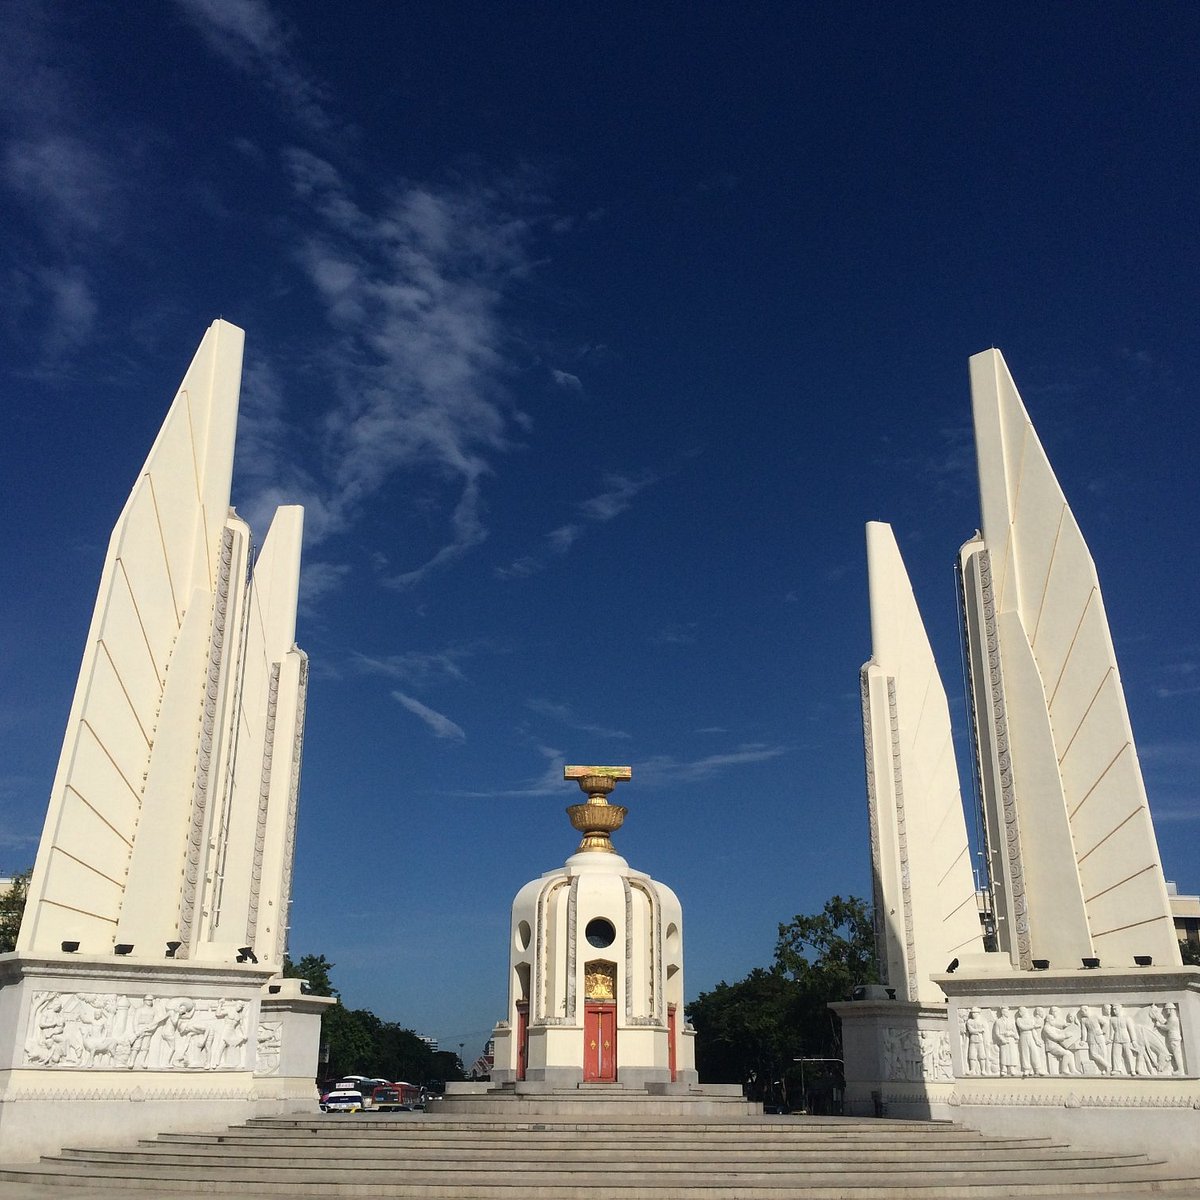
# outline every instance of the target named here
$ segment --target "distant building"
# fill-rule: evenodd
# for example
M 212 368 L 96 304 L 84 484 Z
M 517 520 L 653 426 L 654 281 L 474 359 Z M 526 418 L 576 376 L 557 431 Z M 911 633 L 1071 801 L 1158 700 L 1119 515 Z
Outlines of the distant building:
M 482 1054 L 475 1061 L 468 1073 L 472 1080 L 486 1080 L 490 1078 L 494 1063 L 494 1039 L 489 1039 Z
M 1178 893 L 1176 882 L 1167 880 L 1166 886 L 1176 933 L 1180 943 L 1195 947 L 1200 946 L 1200 895 L 1182 895 Z
M 439 1049 L 439 1043 L 437 1038 L 424 1035 L 417 1035 L 419 1039 L 429 1047 L 430 1051 L 436 1053 Z

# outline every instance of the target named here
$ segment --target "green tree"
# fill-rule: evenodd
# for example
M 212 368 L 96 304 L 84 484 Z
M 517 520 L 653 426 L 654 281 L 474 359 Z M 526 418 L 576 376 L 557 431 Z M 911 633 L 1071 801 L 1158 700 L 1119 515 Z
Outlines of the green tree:
M 365 1010 L 347 1010 L 340 1001 L 326 1010 L 322 1018 L 322 1037 L 329 1049 L 328 1071 L 330 1077 L 354 1074 L 373 1076 L 379 1072 L 375 1064 L 375 1042 L 370 1022 L 364 1018 L 379 1019 Z
M 436 1053 L 412 1031 L 394 1022 L 385 1021 L 368 1009 L 348 1010 L 340 1000 L 340 994 L 332 979 L 334 965 L 323 955 L 309 954 L 295 961 L 285 956 L 283 973 L 286 977 L 303 979 L 312 994 L 335 997 L 339 1003 L 325 1010 L 322 1020 L 322 1039 L 328 1048 L 327 1077 L 361 1075 L 423 1084 L 430 1080 L 456 1080 L 464 1078 L 456 1056 L 447 1052 Z
M 432 1061 L 433 1055 L 428 1045 L 411 1030 L 394 1023 L 383 1023 L 376 1037 L 376 1042 L 380 1072 L 386 1078 L 422 1084 L 429 1079 L 438 1077 L 438 1071 Z
M 11 886 L 0 895 L 0 953 L 14 951 L 27 899 L 28 886 L 32 873 L 32 867 L 14 875 Z
M 723 982 L 687 1007 L 687 1016 L 697 1030 L 697 1068 L 705 1082 L 741 1082 L 755 1099 L 785 1104 L 798 1096 L 801 1071 L 796 1058 L 841 1059 L 840 1029 L 828 1002 L 847 999 L 857 984 L 878 980 L 870 907 L 859 898 L 834 896 L 816 915 L 800 915 L 780 926 L 773 966 L 755 969 L 744 979 L 733 984 Z M 836 1064 L 810 1064 L 803 1071 L 807 1102 L 822 1083 L 831 1087 L 837 1075 Z
M 777 969 L 754 968 L 746 978 L 732 984 L 722 981 L 713 991 L 702 994 L 687 1007 L 687 1017 L 697 1030 L 697 1067 L 703 1082 L 743 1083 L 755 1099 L 774 1099 L 776 1091 L 786 1087 L 786 1071 L 801 1045 L 801 1036 L 792 1019 L 799 992 L 794 981 Z
M 779 925 L 775 957 L 776 964 L 791 977 L 824 994 L 828 1000 L 848 999 L 854 986 L 879 981 L 872 913 L 866 902 L 856 897 L 835 896 L 826 902 L 821 913 L 809 916 L 798 915 L 790 922 Z
M 1200 943 L 1189 940 L 1180 943 L 1181 957 L 1184 966 L 1200 966 Z
M 331 972 L 334 964 L 328 962 L 324 955 L 304 955 L 297 964 L 291 960 L 290 956 L 285 955 L 282 975 L 289 978 L 300 978 L 308 984 L 308 989 L 313 995 L 339 997 L 341 993 L 332 985 Z

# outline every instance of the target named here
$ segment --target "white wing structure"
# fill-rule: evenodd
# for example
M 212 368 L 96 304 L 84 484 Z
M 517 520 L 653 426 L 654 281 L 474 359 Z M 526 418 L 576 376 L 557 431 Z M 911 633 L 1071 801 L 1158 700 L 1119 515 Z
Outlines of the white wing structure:
M 112 533 L 31 884 L 18 949 L 28 955 L 58 954 L 66 941 L 84 953 L 111 954 L 115 946 L 133 946 L 132 957 L 162 960 L 170 944 L 174 958 L 225 962 L 247 946 L 265 963 L 280 962 L 285 939 L 304 706 L 306 656 L 294 646 L 302 509 L 280 508 L 253 573 L 250 529 L 229 507 L 244 334 L 221 320 L 208 328 Z
M 945 995 L 931 979 L 959 955 L 982 955 L 984 949 L 946 696 L 905 568 L 890 526 L 875 521 L 866 525 L 873 656 L 861 671 L 864 734 L 877 939 L 880 965 L 900 999 L 941 1004 Z
M 983 528 L 959 553 L 978 766 L 1000 946 L 1022 970 L 1041 957 L 1064 969 L 1094 956 L 1111 966 L 1130 966 L 1135 953 L 1165 965 L 1181 962 L 1155 835 L 1094 562 L 1000 353 L 993 349 L 971 357 L 970 368 Z

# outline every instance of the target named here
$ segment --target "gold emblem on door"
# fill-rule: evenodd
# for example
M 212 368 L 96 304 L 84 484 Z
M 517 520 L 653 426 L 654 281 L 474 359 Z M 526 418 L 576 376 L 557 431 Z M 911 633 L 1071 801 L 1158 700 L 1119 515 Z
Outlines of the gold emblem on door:
M 616 992 L 616 963 L 596 960 L 585 963 L 585 997 L 590 1000 L 614 1000 Z

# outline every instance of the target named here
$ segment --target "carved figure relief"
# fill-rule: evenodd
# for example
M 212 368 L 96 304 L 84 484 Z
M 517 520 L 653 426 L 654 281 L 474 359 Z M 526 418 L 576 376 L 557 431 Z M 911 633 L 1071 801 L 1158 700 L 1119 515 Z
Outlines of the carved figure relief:
M 1091 1076 L 1159 1077 L 1185 1074 L 1182 1031 L 1177 1003 L 1166 1002 L 1143 1005 L 1109 1005 L 977 1008 L 959 1010 L 960 1035 L 966 1076 L 1019 1077 Z
M 945 1030 L 935 1030 L 885 1027 L 882 1032 L 883 1074 L 885 1080 L 915 1082 L 954 1081 L 949 1035 Z
M 256 1051 L 255 1074 L 261 1076 L 269 1076 L 277 1073 L 281 1063 L 282 1041 L 282 1021 L 265 1021 L 259 1023 Z
M 585 964 L 585 997 L 590 1000 L 614 1000 L 616 992 L 616 964 L 596 959 Z
M 247 1001 L 147 995 L 141 998 L 115 994 L 34 992 L 25 1042 L 25 1065 L 61 1068 L 98 1068 L 160 1071 L 243 1070 L 249 1031 L 249 1006 Z

